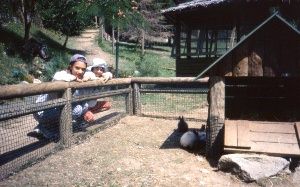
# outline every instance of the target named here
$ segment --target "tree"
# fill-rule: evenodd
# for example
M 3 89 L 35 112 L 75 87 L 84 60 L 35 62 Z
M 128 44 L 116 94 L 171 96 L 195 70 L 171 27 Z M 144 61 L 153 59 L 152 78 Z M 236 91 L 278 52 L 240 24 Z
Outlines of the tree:
M 144 34 L 146 35 L 143 37 L 141 37 L 145 39 L 153 37 L 170 37 L 171 33 L 170 31 L 171 29 L 170 25 L 166 25 L 166 21 L 164 16 L 162 16 L 161 11 L 162 9 L 168 7 L 172 4 L 174 3 L 169 0 L 141 0 L 139 4 L 139 10 L 143 16 L 148 22 L 148 27 L 143 29 L 145 29 Z
M 35 14 L 35 9 L 37 4 L 36 0 L 11 0 L 10 2 L 14 13 L 20 17 L 21 21 L 24 25 L 24 31 L 25 29 L 24 38 L 24 42 L 26 42 L 29 38 L 30 34 L 30 30 L 32 21 Z
M 76 36 L 80 34 L 91 22 L 91 16 L 89 12 L 90 1 L 86 0 L 51 0 L 53 1 L 45 0 L 40 0 L 38 5 L 44 26 L 55 31 L 61 32 L 66 37 L 65 41 L 63 45 L 65 48 L 69 37 L 70 36 Z
M 141 15 L 137 10 L 136 12 L 136 7 L 132 0 L 96 0 L 93 2 L 97 5 L 98 13 L 97 17 L 98 16 L 102 18 L 102 20 L 105 19 L 105 23 L 109 24 L 113 29 L 112 34 L 113 35 L 112 44 L 114 49 L 114 37 L 115 29 L 113 28 L 117 28 L 117 39 L 118 41 L 119 31 L 125 30 L 129 28 L 137 28 L 141 26 L 145 21 Z
M 152 37 L 171 37 L 170 26 L 165 24 L 166 22 L 164 17 L 160 14 L 161 9 L 169 7 L 173 4 L 173 0 L 139 0 L 135 1 L 133 0 L 129 1 L 129 0 L 127 2 L 129 5 L 131 11 L 135 13 L 133 14 L 138 16 L 132 18 L 133 24 L 129 24 L 123 21 L 127 26 L 123 26 L 123 31 L 122 35 L 128 38 L 133 36 L 137 38 L 138 42 L 142 43 L 141 44 L 142 52 L 143 55 L 145 41 L 149 40 Z M 120 11 L 124 12 L 124 8 Z M 137 17 L 139 21 L 137 21 Z M 127 13 L 124 14 L 127 15 Z M 131 19 L 126 19 L 129 20 Z

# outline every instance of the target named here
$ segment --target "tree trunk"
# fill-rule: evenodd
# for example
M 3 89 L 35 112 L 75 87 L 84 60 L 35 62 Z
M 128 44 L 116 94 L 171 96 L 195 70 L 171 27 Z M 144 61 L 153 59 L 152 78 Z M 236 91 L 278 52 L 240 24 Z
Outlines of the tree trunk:
M 29 15 L 28 14 L 27 10 L 24 10 L 23 16 L 24 14 L 24 28 L 25 26 L 24 31 L 25 29 L 24 38 L 24 42 L 28 41 L 29 39 L 30 32 L 31 22 L 31 16 Z
M 145 49 L 145 32 L 143 28 L 142 30 L 142 34 L 141 47 L 141 54 L 144 55 L 145 51 L 144 47 Z
M 115 46 L 115 42 L 114 29 L 114 25 L 112 28 L 112 52 L 114 55 L 115 51 L 114 53 Z
M 31 22 L 29 22 L 25 21 L 25 25 L 24 23 L 25 27 L 24 42 L 28 41 L 29 40 L 30 32 Z
M 98 28 L 98 18 L 99 17 L 95 16 L 95 28 Z
M 104 34 L 105 30 L 104 32 L 103 18 L 100 18 L 99 16 L 99 24 L 100 30 L 100 34 L 101 38 L 100 36 L 100 41 L 103 42 L 104 38 Z
M 65 49 L 68 41 L 68 38 L 69 36 L 67 34 L 65 41 L 63 45 L 63 46 Z

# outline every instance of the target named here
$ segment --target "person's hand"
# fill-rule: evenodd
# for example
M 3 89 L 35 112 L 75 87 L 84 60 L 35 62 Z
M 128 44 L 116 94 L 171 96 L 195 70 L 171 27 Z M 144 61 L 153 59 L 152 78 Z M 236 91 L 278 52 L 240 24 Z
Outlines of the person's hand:
M 103 79 L 104 83 L 105 83 L 111 78 L 109 76 L 105 75 L 104 74 Z
M 89 77 L 85 77 L 81 80 L 84 82 L 91 80 L 91 78 Z
M 95 121 L 95 117 L 93 113 L 91 111 L 87 111 L 84 115 L 85 116 L 83 116 L 85 121 L 88 122 L 90 122 Z
M 77 82 L 81 82 L 79 83 L 83 82 L 83 79 L 81 79 L 77 77 L 76 77 L 75 81 Z

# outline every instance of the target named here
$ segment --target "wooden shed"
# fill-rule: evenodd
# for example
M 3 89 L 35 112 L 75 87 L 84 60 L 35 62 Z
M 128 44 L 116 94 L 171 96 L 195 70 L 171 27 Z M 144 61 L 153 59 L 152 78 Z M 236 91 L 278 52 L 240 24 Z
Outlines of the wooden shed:
M 300 129 L 300 40 L 300 32 L 276 11 L 275 13 L 265 20 L 248 34 L 244 37 L 231 49 L 224 54 L 200 73 L 197 77 L 208 75 L 210 79 L 208 130 L 209 137 L 208 150 L 213 154 L 224 151 L 231 152 L 252 152 L 265 153 L 275 155 L 300 156 L 300 141 L 299 137 Z
M 294 26 L 300 23 L 300 0 L 194 0 L 190 1 L 178 0 L 176 6 L 162 11 L 165 17 L 175 25 L 176 69 L 176 76 L 210 76 L 209 109 L 207 136 L 207 157 L 218 157 L 223 151 L 232 152 L 255 152 L 281 155 L 300 156 L 300 143 L 299 139 L 300 127 L 299 123 L 300 119 L 300 87 L 298 83 L 300 79 L 299 46 L 300 42 L 298 29 Z
M 190 1 L 182 0 L 176 0 L 178 4 L 174 7 L 169 8 L 162 11 L 163 15 L 175 26 L 176 69 L 176 76 L 195 76 L 208 67 L 212 63 L 221 56 L 236 45 L 240 40 L 258 26 L 261 22 L 269 17 L 274 11 L 280 11 L 284 18 L 291 20 L 299 21 L 300 0 L 243 0 L 194 0 Z

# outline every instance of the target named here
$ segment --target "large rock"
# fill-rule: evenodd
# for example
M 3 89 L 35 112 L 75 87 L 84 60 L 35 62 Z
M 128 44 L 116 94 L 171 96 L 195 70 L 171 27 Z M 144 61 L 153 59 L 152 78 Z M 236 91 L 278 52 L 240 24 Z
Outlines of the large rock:
M 218 164 L 218 168 L 221 170 L 225 171 L 230 172 L 236 175 L 246 182 L 250 182 L 255 181 L 259 179 L 268 177 L 273 176 L 277 174 L 285 169 L 289 166 L 289 161 L 283 158 L 279 157 L 273 157 L 265 155 L 253 154 L 230 154 L 226 155 L 223 155 L 220 159 Z

